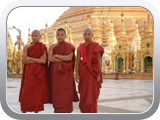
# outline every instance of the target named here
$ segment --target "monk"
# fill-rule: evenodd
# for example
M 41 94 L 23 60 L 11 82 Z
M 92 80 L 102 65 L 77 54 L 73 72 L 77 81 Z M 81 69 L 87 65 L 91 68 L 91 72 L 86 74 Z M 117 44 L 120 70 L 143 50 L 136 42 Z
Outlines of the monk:
M 67 42 L 65 42 L 66 33 L 64 29 L 63 28 L 59 28 L 56 33 L 56 37 L 58 41 L 58 43 L 50 45 L 49 50 L 48 60 L 50 61 L 49 69 L 50 83 L 51 86 L 50 87 L 51 97 L 50 102 L 53 106 L 54 110 L 54 113 L 71 113 L 73 110 L 73 101 L 76 102 L 80 101 L 79 100 L 76 89 L 75 84 L 73 73 L 74 72 L 74 68 L 75 54 L 74 55 L 75 48 L 73 45 Z
M 41 39 L 40 31 L 36 30 L 35 29 L 32 33 L 32 41 L 33 41 L 30 45 L 26 45 L 23 50 L 23 52 L 22 61 L 24 65 L 22 77 L 20 92 L 19 96 L 19 100 L 21 108 L 22 113 L 30 112 L 34 112 L 37 113 L 44 110 L 44 103 L 49 103 L 49 91 L 47 78 L 48 66 L 47 53 L 47 49 L 45 45 L 43 43 L 39 42 L 40 37 Z
M 102 56 L 104 52 L 104 50 L 102 46 L 97 43 L 92 41 L 93 34 L 91 29 L 90 28 L 86 28 L 84 31 L 83 38 L 84 36 L 85 43 L 81 43 L 77 49 L 77 56 L 76 75 L 76 80 L 78 84 L 78 87 L 80 95 L 80 100 L 79 107 L 81 112 L 84 113 L 97 113 L 97 100 L 99 96 L 102 80 L 101 68 L 102 64 Z

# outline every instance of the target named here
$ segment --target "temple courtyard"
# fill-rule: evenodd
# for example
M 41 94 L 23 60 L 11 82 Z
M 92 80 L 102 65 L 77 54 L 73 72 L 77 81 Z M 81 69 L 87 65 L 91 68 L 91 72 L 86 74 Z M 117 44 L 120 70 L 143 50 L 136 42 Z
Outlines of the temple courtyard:
M 100 95 L 98 101 L 98 113 L 141 113 L 147 111 L 151 107 L 153 99 L 153 80 L 144 80 L 124 79 L 118 80 L 108 79 L 104 79 L 103 82 Z M 18 101 L 19 95 L 20 86 L 21 80 L 20 78 L 7 78 L 7 101 L 9 108 L 13 111 L 17 113 L 21 113 L 20 109 L 20 105 Z M 48 113 L 53 114 L 54 110 L 51 104 L 45 104 L 44 107 L 45 110 L 41 112 L 37 113 L 40 114 L 44 114 Z M 78 103 L 73 103 L 74 109 L 72 113 L 74 114 L 79 113 L 81 113 L 78 106 L 80 104 Z M 34 113 L 32 112 L 27 112 L 30 113 Z

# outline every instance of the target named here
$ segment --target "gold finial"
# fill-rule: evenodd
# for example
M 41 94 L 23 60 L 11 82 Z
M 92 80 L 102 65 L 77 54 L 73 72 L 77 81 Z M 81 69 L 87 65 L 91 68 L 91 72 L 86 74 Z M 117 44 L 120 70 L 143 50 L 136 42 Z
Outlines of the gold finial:
M 48 25 L 47 22 L 45 26 L 46 26 L 47 29 Z
M 125 16 L 123 15 L 125 14 L 121 13 L 121 17 Z
M 123 23 L 124 19 L 124 15 L 125 14 L 121 13 L 121 20 Z

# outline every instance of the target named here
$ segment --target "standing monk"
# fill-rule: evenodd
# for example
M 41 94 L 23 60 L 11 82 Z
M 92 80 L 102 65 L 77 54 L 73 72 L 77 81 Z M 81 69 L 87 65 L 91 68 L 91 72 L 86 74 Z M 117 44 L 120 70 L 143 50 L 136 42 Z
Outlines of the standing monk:
M 101 46 L 97 43 L 92 41 L 92 36 L 93 38 L 92 30 L 89 28 L 85 28 L 83 36 L 85 40 L 85 43 L 80 44 L 80 45 L 77 50 L 77 57 L 76 76 L 76 80 L 79 84 L 78 87 L 80 95 L 80 100 L 79 107 L 82 113 L 97 113 L 97 100 L 100 93 L 100 91 L 102 80 L 101 70 L 102 60 L 102 56 L 104 52 L 104 50 L 102 46 Z
M 51 101 L 50 101 L 53 105 L 55 114 L 56 113 L 71 113 L 73 110 L 73 101 L 75 102 L 79 101 L 76 89 L 75 88 L 75 83 L 73 74 L 74 70 L 75 53 L 74 55 L 75 48 L 72 44 L 65 42 L 65 40 L 66 34 L 64 29 L 63 28 L 59 28 L 57 31 L 56 37 L 58 41 L 58 43 L 50 45 L 48 59 L 50 61 L 49 70 L 50 81 Z
M 50 102 L 49 101 L 49 91 L 47 79 L 48 64 L 47 57 L 47 49 L 45 45 L 38 41 L 41 38 L 40 31 L 36 30 L 35 29 L 32 33 L 32 40 L 33 42 L 31 44 L 24 47 L 23 52 L 22 61 L 24 65 L 20 91 L 19 100 L 21 107 L 22 114 L 23 113 L 29 112 L 33 112 L 37 113 L 44 110 L 44 103 Z

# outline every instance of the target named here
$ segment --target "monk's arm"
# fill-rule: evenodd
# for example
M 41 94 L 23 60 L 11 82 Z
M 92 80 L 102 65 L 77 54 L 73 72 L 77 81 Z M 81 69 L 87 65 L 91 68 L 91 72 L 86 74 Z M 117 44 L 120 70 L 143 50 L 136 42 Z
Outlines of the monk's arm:
M 73 52 L 72 52 L 67 55 L 53 55 L 53 57 L 55 57 L 63 61 L 71 61 L 73 57 Z
M 101 53 L 99 52 L 98 53 L 99 66 L 99 74 L 97 78 L 97 82 L 101 81 L 100 80 L 100 74 L 102 65 L 101 61 L 102 61 L 101 57 Z
M 77 80 L 79 79 L 78 68 L 80 64 L 80 50 L 78 46 L 77 51 L 77 56 L 76 69 L 76 82 L 80 82 Z
M 24 47 L 23 52 L 22 59 L 22 63 L 25 64 L 31 64 L 36 62 L 26 59 L 27 55 L 27 47 Z
M 53 50 L 54 46 L 52 44 L 49 48 L 48 61 L 51 62 L 60 62 L 63 61 L 53 56 Z
M 36 59 L 38 58 L 35 58 L 28 57 L 26 58 L 32 61 L 37 63 L 44 64 L 46 63 L 46 52 L 44 52 L 44 53 L 40 58 Z

